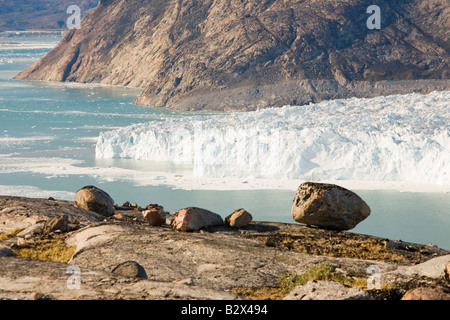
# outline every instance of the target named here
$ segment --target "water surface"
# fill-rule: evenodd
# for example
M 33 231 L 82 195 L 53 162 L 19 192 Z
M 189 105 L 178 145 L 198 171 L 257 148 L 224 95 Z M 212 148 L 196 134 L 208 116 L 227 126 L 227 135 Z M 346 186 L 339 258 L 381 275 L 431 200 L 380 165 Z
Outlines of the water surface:
M 56 44 L 59 38 L 51 37 L 30 38 L 22 37 L 4 37 L 0 35 L 0 41 L 12 41 L 18 44 L 0 45 L 0 194 L 47 198 L 51 196 L 59 199 L 72 200 L 75 192 L 85 185 L 95 185 L 107 191 L 118 204 L 127 201 L 135 202 L 142 206 L 152 203 L 163 205 L 170 212 L 189 206 L 197 206 L 214 211 L 225 217 L 236 209 L 246 208 L 258 221 L 293 222 L 290 212 L 295 189 L 283 190 L 237 190 L 227 191 L 175 189 L 164 184 L 164 175 L 170 173 L 182 176 L 192 172 L 192 166 L 125 159 L 95 160 L 95 143 L 100 132 L 147 121 L 160 121 L 168 117 L 181 117 L 193 115 L 161 109 L 136 106 L 131 103 L 141 90 L 99 85 L 14 80 L 13 76 L 34 62 Z M 393 191 L 379 191 L 355 190 L 372 208 L 372 215 L 351 231 L 365 234 L 418 243 L 433 243 L 443 248 L 450 249 L 450 193 L 413 193 Z

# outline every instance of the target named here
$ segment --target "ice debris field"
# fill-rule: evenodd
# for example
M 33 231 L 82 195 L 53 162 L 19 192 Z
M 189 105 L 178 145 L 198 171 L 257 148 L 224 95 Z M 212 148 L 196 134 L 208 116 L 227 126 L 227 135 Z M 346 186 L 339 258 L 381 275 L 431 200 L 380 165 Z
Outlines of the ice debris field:
M 193 164 L 193 176 L 214 178 L 227 177 L 281 179 L 356 180 L 363 181 L 398 181 L 450 185 L 450 91 L 425 94 L 400 95 L 362 99 L 355 98 L 329 101 L 301 106 L 287 106 L 248 112 L 214 115 L 195 115 L 176 117 L 129 126 L 100 134 L 96 146 L 96 158 L 128 158 Z

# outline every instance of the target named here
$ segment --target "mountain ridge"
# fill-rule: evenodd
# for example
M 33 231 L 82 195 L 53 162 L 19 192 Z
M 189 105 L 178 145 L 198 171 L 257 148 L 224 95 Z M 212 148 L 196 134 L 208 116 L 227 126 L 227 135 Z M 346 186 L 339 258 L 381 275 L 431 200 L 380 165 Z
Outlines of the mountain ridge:
M 50 53 L 34 65 L 17 75 L 18 79 L 61 81 L 94 82 L 145 88 L 135 102 L 142 105 L 183 110 L 234 111 L 312 102 L 333 98 L 358 97 L 370 97 L 376 94 L 396 94 L 416 91 L 426 93 L 436 90 L 449 90 L 450 73 L 450 9 L 444 0 L 378 1 L 381 11 L 381 30 L 371 30 L 366 27 L 368 2 L 360 0 L 321 1 L 265 0 L 257 2 L 232 0 L 170 0 L 127 1 L 123 0 L 102 0 L 92 14 L 83 19 L 81 30 L 71 30 Z M 387 90 L 376 90 L 381 86 Z

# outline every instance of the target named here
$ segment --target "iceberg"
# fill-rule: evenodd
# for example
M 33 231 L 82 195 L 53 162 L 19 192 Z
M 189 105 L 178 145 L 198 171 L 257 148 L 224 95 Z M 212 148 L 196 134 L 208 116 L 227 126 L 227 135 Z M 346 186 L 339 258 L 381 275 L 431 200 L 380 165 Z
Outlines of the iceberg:
M 386 181 L 418 182 L 445 185 L 450 185 L 450 90 L 423 95 L 415 93 L 404 95 L 384 96 L 368 99 L 355 98 L 325 101 L 315 104 L 264 109 L 256 111 L 213 115 L 187 115 L 142 123 L 101 133 L 96 143 L 96 158 L 124 158 L 192 164 L 194 177 L 234 177 L 260 179 L 296 179 Z

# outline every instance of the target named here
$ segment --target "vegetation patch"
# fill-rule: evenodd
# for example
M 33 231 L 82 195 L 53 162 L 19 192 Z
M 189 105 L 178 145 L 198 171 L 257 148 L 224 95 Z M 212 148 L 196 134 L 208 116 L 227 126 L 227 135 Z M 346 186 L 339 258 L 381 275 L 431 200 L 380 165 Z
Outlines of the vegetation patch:
M 329 263 L 323 263 L 313 267 L 302 274 L 283 274 L 278 278 L 279 286 L 274 288 L 270 287 L 256 288 L 236 288 L 231 291 L 233 292 L 255 300 L 281 300 L 297 286 L 304 285 L 310 281 L 317 280 L 321 280 L 336 281 L 348 286 L 365 288 L 366 284 L 366 278 L 348 278 L 336 270 L 336 266 Z
M 404 243 L 401 241 L 391 241 L 388 239 L 347 232 L 328 230 L 297 225 L 277 225 L 270 230 L 271 225 L 267 224 L 265 232 L 263 225 L 252 224 L 250 228 L 241 232 L 240 236 L 261 241 L 267 246 L 282 248 L 296 252 L 317 255 L 341 258 L 350 258 L 368 260 L 396 262 L 403 265 L 422 263 L 434 257 L 448 254 L 449 251 L 433 246 L 417 244 Z
M 25 229 L 15 229 L 7 232 L 1 233 L 0 234 L 0 242 L 2 242 L 10 239 L 13 238 L 19 233 Z
M 333 257 L 340 257 L 370 260 L 380 260 L 397 262 L 402 263 L 407 263 L 421 258 L 418 254 L 414 255 L 409 252 L 399 252 L 386 247 L 383 243 L 375 240 L 366 240 L 365 242 L 353 241 L 343 241 L 339 239 L 328 238 L 319 238 L 314 241 L 300 241 L 289 236 L 285 236 L 278 239 L 273 239 L 272 241 L 281 247 L 303 253 Z
M 41 238 L 25 244 L 19 245 L 12 249 L 18 256 L 27 258 L 57 262 L 68 263 L 75 252 L 76 247 L 67 247 L 64 241 L 61 237 L 57 237 L 53 238 Z
M 360 282 L 355 282 L 355 280 L 346 277 L 336 270 L 336 266 L 329 263 L 322 263 L 310 269 L 304 273 L 299 275 L 295 274 L 284 274 L 280 276 L 278 280 L 280 284 L 280 289 L 287 294 L 293 290 L 296 286 L 303 285 L 310 281 L 317 280 L 321 280 L 336 281 L 348 286 L 360 286 Z
M 285 297 L 286 293 L 283 292 L 280 287 L 263 287 L 261 288 L 235 288 L 231 290 L 234 293 L 248 298 L 254 300 L 281 300 Z

